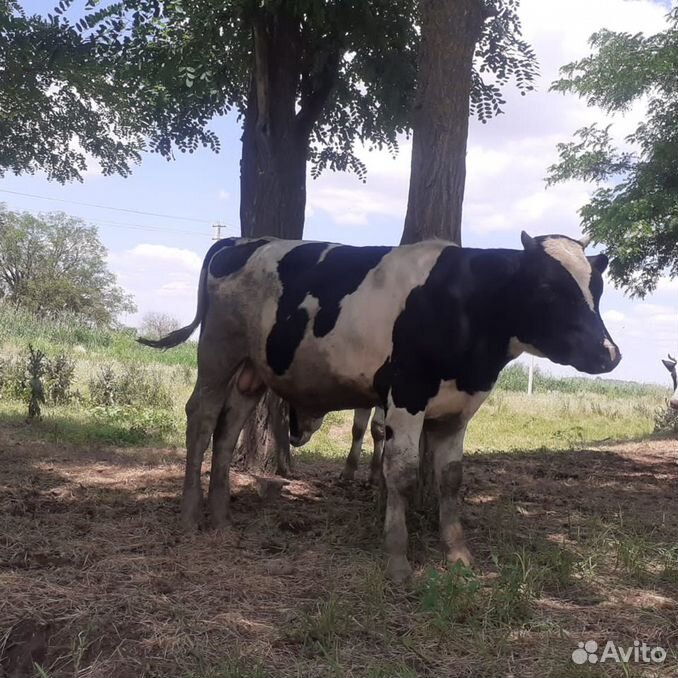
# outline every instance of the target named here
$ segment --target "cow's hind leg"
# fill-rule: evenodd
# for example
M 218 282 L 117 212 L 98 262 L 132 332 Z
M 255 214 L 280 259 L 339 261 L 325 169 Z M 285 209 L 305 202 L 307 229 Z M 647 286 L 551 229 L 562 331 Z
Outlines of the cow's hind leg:
M 226 400 L 219 416 L 213 438 L 213 448 L 208 500 L 208 510 L 210 521 L 213 527 L 223 527 L 228 521 L 230 513 L 230 493 L 229 472 L 232 454 L 240 432 L 247 418 L 259 401 L 263 393 L 264 388 L 256 388 L 249 392 L 243 392 L 237 387 L 242 371 L 231 382 Z
M 460 517 L 460 509 L 458 501 L 459 490 L 462 482 L 462 466 L 463 446 L 466 427 L 466 423 L 456 419 L 442 421 L 428 421 L 425 428 L 426 442 L 433 454 L 435 473 L 439 502 L 439 524 L 441 543 L 446 560 L 452 564 L 459 561 L 468 566 L 472 560 L 471 554 L 465 544 Z
M 229 382 L 242 359 L 227 362 L 222 359 L 218 362 L 200 357 L 202 347 L 199 346 L 198 365 L 198 377 L 193 391 L 186 405 L 187 424 L 186 433 L 186 442 L 187 456 L 182 498 L 181 518 L 183 526 L 187 529 L 193 529 L 199 525 L 202 515 L 202 502 L 201 473 L 203 457 L 214 431 L 225 401 Z
M 407 559 L 407 548 L 408 536 L 406 522 L 406 512 L 408 500 L 415 490 L 417 480 L 419 459 L 419 443 L 424 417 L 423 413 L 412 415 L 404 409 L 389 407 L 386 417 L 383 470 L 387 493 L 387 500 L 385 522 L 385 547 L 387 559 L 387 575 L 396 582 L 406 581 L 411 576 L 411 568 Z
M 380 485 L 382 477 L 382 458 L 384 446 L 385 431 L 384 424 L 385 413 L 383 407 L 377 407 L 374 411 L 370 428 L 374 446 L 373 453 L 370 465 L 369 480 L 370 484 L 376 486 Z
M 361 454 L 363 441 L 369 420 L 371 411 L 369 408 L 365 409 L 361 408 L 354 411 L 354 418 L 352 428 L 352 442 L 350 450 L 346 460 L 344 469 L 341 474 L 342 480 L 353 480 L 359 461 Z

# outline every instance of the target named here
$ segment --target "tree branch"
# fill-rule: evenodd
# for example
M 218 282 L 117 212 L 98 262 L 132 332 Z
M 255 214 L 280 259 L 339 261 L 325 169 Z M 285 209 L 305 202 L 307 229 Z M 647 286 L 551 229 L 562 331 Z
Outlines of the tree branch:
M 327 53 L 320 73 L 313 75 L 307 71 L 302 73 L 301 86 L 300 109 L 296 117 L 298 130 L 301 135 L 308 137 L 318 119 L 337 80 L 341 51 L 338 44 Z

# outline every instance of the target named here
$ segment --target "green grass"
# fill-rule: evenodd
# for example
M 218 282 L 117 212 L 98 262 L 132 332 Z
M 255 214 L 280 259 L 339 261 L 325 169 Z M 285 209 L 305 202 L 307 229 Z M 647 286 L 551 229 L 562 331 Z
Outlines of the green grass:
M 0 359 L 24 354 L 29 342 L 50 356 L 63 353 L 76 360 L 75 389 L 77 397 L 69 407 L 44 407 L 44 420 L 33 427 L 37 434 L 47 433 L 58 440 L 123 445 L 154 444 L 182 445 L 184 425 L 183 407 L 195 379 L 196 344 L 190 342 L 169 351 L 157 351 L 137 344 L 133 330 L 113 330 L 93 327 L 74 316 L 64 315 L 49 320 L 0 304 Z M 655 414 L 662 406 L 667 390 L 657 386 L 603 379 L 568 378 L 560 379 L 536 370 L 533 397 L 526 396 L 527 370 L 522 364 L 512 364 L 503 371 L 496 389 L 470 424 L 467 439 L 468 451 L 501 450 L 575 449 L 599 441 L 634 439 L 648 436 L 653 431 Z M 90 385 L 107 367 L 120 375 L 146 371 L 150 385 L 157 384 L 172 394 L 169 406 L 150 407 L 146 401 L 135 406 L 94 407 Z M 328 413 L 322 428 L 299 454 L 305 456 L 344 457 L 350 445 L 351 412 Z M 23 416 L 21 403 L 7 399 L 0 401 L 0 416 L 10 421 L 20 421 Z
M 536 393 L 530 397 L 523 393 L 498 390 L 491 395 L 470 423 L 466 439 L 467 452 L 546 450 L 572 450 L 597 442 L 640 439 L 651 435 L 654 428 L 654 417 L 657 410 L 663 406 L 663 400 L 650 389 L 643 394 L 635 397 L 583 392 L 576 395 L 556 392 Z M 343 458 L 350 448 L 352 412 L 334 412 L 327 416 L 322 428 L 298 454 L 309 458 L 318 457 Z M 367 433 L 364 449 L 371 450 L 371 441 Z
M 88 358 L 110 359 L 125 362 L 196 366 L 196 343 L 189 342 L 169 351 L 157 351 L 136 343 L 136 332 L 132 329 L 114 330 L 90 325 L 76 315 L 65 313 L 53 318 L 41 318 L 20 309 L 15 309 L 0 303 L 0 346 L 4 352 L 17 353 L 23 351 L 29 343 L 48 354 L 63 352 L 84 356 Z

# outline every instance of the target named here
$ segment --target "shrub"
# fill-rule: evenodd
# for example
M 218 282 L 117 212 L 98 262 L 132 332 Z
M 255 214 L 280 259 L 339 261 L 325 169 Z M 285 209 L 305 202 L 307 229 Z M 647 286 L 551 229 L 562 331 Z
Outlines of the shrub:
M 138 406 L 120 405 L 97 406 L 92 409 L 93 418 L 98 424 L 94 437 L 98 438 L 103 441 L 123 445 L 136 445 L 155 440 L 163 440 L 176 432 L 176 424 L 170 412 L 164 410 Z
M 56 356 L 45 361 L 45 387 L 47 400 L 53 404 L 59 405 L 68 404 L 73 398 L 73 394 L 71 390 L 74 378 L 75 368 L 75 361 L 61 353 Z
M 131 406 L 169 408 L 172 406 L 172 395 L 168 387 L 157 372 L 136 365 L 132 365 L 125 368 L 121 373 L 117 373 L 109 366 L 105 366 L 89 383 L 90 399 L 94 404 L 107 407 L 114 406 Z
M 28 420 L 41 417 L 41 412 L 40 405 L 45 403 L 45 398 L 42 378 L 45 371 L 45 356 L 43 352 L 29 344 L 29 353 L 27 363 L 28 381 L 29 385 L 28 400 Z
M 654 419 L 654 432 L 662 434 L 674 434 L 678 433 L 678 411 L 667 407 L 664 407 L 657 409 Z

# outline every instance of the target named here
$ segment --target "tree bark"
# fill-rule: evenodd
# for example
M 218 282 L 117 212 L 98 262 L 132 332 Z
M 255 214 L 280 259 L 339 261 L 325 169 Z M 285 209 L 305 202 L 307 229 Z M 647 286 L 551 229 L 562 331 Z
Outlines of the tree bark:
M 310 135 L 335 82 L 339 61 L 339 45 L 330 42 L 320 59 L 321 68 L 309 71 L 309 57 L 317 67 L 319 55 L 307 53 L 301 21 L 281 10 L 271 13 L 262 11 L 254 23 L 254 61 L 250 89 L 244 121 L 242 141 L 240 218 L 242 236 L 255 237 L 266 235 L 289 239 L 302 239 L 306 199 L 306 174 Z M 245 426 L 234 456 L 234 461 L 252 470 L 260 470 L 286 475 L 290 472 L 289 415 L 287 404 L 268 391 Z
M 422 0 L 422 35 L 418 66 L 418 82 L 413 114 L 413 139 L 410 181 L 406 219 L 401 243 L 406 244 L 432 238 L 441 238 L 461 244 L 461 224 L 466 168 L 466 152 L 474 52 L 487 14 L 482 0 Z
M 413 116 L 413 143 L 407 213 L 401 243 L 406 244 L 434 238 L 449 240 L 461 245 L 461 225 L 466 169 L 466 156 L 474 53 L 487 13 L 483 0 L 421 0 L 422 22 L 422 36 L 418 64 L 418 81 Z M 416 503 L 419 510 L 429 514 L 435 506 L 437 497 L 432 456 L 423 439 L 420 448 L 420 472 Z

